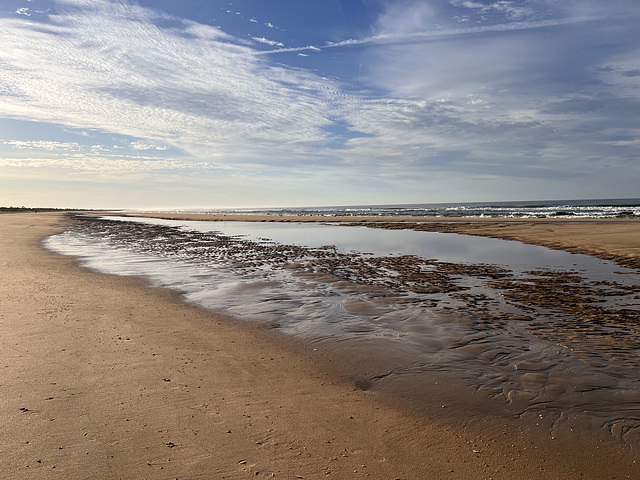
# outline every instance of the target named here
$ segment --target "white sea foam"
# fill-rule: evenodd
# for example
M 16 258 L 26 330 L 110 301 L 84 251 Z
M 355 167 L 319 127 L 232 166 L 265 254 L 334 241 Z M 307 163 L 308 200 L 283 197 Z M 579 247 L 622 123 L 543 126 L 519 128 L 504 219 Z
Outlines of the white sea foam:
M 239 214 L 296 215 L 311 215 L 330 216 L 334 215 L 359 216 L 422 216 L 455 217 L 467 216 L 476 217 L 493 217 L 497 216 L 530 218 L 543 217 L 574 218 L 597 218 L 640 217 L 640 199 L 608 199 L 603 200 L 573 200 L 551 201 L 507 202 L 439 203 L 425 204 L 314 207 L 301 208 L 217 209 L 172 210 L 171 213 L 216 213 Z

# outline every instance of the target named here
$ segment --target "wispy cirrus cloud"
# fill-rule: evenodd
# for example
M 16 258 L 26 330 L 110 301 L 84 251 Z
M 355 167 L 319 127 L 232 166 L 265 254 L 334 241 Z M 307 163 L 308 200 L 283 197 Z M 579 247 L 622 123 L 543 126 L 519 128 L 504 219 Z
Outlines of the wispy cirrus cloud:
M 492 25 L 464 28 L 453 28 L 419 31 L 408 33 L 382 33 L 363 38 L 349 39 L 337 42 L 327 42 L 322 45 L 309 45 L 297 47 L 288 47 L 254 52 L 255 55 L 260 55 L 312 51 L 320 51 L 324 49 L 338 48 L 356 46 L 400 44 L 432 39 L 434 40 L 457 37 L 469 37 L 484 33 L 497 32 L 508 32 L 547 28 L 565 25 L 590 22 L 597 19 L 588 17 L 565 20 L 554 19 L 532 22 L 511 22 L 507 24 Z
M 253 40 L 260 43 L 265 44 L 272 46 L 280 46 L 280 47 L 284 46 L 284 44 L 276 41 L 270 40 L 264 37 L 252 37 Z
M 0 141 L 0 143 L 9 147 L 22 150 L 33 150 L 56 151 L 75 151 L 80 150 L 81 146 L 75 142 L 38 141 L 30 141 L 6 140 L 4 141 Z
M 188 164 L 175 159 L 169 159 L 151 156 L 103 155 L 95 155 L 89 156 L 82 154 L 61 157 L 57 156 L 53 157 L 41 156 L 13 157 L 5 156 L 2 161 L 2 167 L 6 168 L 37 169 L 43 168 L 68 173 L 87 175 L 98 177 L 112 176 L 129 177 L 134 177 L 141 174 L 175 173 L 193 173 L 204 174 L 216 171 L 221 171 L 227 169 L 224 165 L 207 162 Z
M 235 157 L 269 151 L 305 151 L 305 145 L 324 141 L 335 99 L 331 96 L 340 90 L 335 81 L 321 78 L 311 73 L 270 65 L 256 58 L 251 49 L 240 42 L 231 44 L 227 35 L 215 28 L 163 16 L 153 11 L 126 4 L 103 1 L 89 2 L 65 0 L 59 14 L 50 16 L 50 24 L 7 18 L 1 20 L 3 49 L 0 53 L 0 61 L 6 66 L 0 74 L 0 114 L 20 119 L 41 121 L 81 128 L 90 128 L 168 143 L 197 153 L 213 149 L 230 157 Z
M 163 151 L 169 149 L 167 148 L 170 148 L 165 145 L 157 145 L 140 142 L 131 142 L 130 146 L 134 150 L 139 150 L 143 151 L 154 150 Z
M 478 20 L 479 25 L 469 28 L 445 28 L 447 21 L 440 12 L 425 8 L 424 2 L 402 2 L 383 13 L 373 37 L 342 42 L 339 46 L 370 45 L 361 55 L 363 83 L 375 86 L 388 94 L 388 101 L 362 105 L 349 121 L 355 130 L 371 134 L 349 140 L 346 154 L 354 164 L 375 157 L 375 168 L 382 172 L 386 165 L 402 165 L 403 171 L 416 175 L 422 172 L 445 171 L 458 174 L 477 174 L 548 180 L 605 177 L 607 168 L 629 169 L 640 173 L 629 161 L 637 136 L 632 125 L 639 117 L 638 85 L 633 75 L 627 77 L 624 73 L 635 71 L 634 50 L 622 54 L 634 43 L 624 40 L 630 36 L 638 38 L 632 16 L 623 20 L 619 10 L 613 9 L 606 15 L 586 7 L 565 9 L 566 3 L 538 2 L 540 8 L 555 7 L 554 12 L 531 9 L 518 15 L 508 12 L 505 2 L 494 3 L 490 10 L 503 14 L 499 21 Z M 597 49 L 603 35 L 620 40 L 616 47 Z M 479 2 L 455 2 L 466 8 L 480 8 Z M 609 66 L 596 73 L 595 66 L 604 63 Z M 515 23 L 508 17 L 526 18 Z M 621 11 L 628 14 L 628 3 Z
M 453 5 L 468 8 L 480 8 L 480 12 L 491 10 L 509 12 L 501 22 L 476 22 L 480 25 L 461 27 L 455 26 L 455 22 L 441 20 L 429 5 L 421 2 L 392 3 L 393 7 L 382 16 L 377 25 L 375 34 L 364 37 L 347 39 L 335 42 L 327 42 L 321 45 L 310 45 L 281 48 L 268 51 L 257 51 L 258 55 L 296 52 L 300 51 L 368 45 L 402 43 L 433 39 L 445 39 L 449 37 L 467 37 L 485 33 L 531 30 L 592 22 L 603 18 L 585 11 L 584 15 L 563 16 L 548 18 L 540 18 L 546 15 L 536 14 L 528 7 L 517 8 L 510 6 L 511 2 L 496 2 L 495 4 L 485 5 L 472 2 L 455 2 Z
M 202 171 L 202 163 L 188 162 L 158 154 L 165 152 L 169 147 L 162 145 L 156 145 L 140 142 L 131 142 L 126 148 L 119 145 L 107 145 L 92 143 L 65 142 L 38 140 L 23 141 L 19 140 L 1 140 L 0 145 L 0 168 L 17 168 L 29 170 L 43 168 L 77 174 L 79 173 L 102 176 L 118 173 L 124 177 L 144 173 L 175 171 Z M 212 167 L 215 162 L 209 162 Z M 214 169 L 220 169 L 217 164 Z
M 541 12 L 535 8 L 536 1 L 528 4 L 524 3 L 518 3 L 506 0 L 501 0 L 487 3 L 465 0 L 450 0 L 451 5 L 471 10 L 479 15 L 498 14 L 502 14 L 505 18 L 513 20 L 521 19 L 536 16 L 540 16 Z

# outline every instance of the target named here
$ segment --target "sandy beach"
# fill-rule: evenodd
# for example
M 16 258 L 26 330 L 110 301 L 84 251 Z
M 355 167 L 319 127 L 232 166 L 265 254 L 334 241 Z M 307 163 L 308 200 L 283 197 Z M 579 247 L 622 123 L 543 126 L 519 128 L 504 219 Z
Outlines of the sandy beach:
M 0 462 L 3 479 L 55 478 L 190 479 L 201 478 L 370 479 L 575 479 L 637 478 L 639 455 L 635 449 L 581 434 L 554 439 L 489 416 L 483 428 L 448 422 L 439 415 L 444 395 L 464 398 L 456 404 L 473 410 L 473 394 L 458 384 L 433 393 L 432 411 L 417 413 L 399 400 L 372 394 L 355 385 L 366 367 L 338 351 L 314 347 L 271 330 L 189 306 L 176 293 L 148 287 L 142 280 L 95 273 L 77 266 L 74 260 L 42 249 L 41 239 L 63 230 L 68 218 L 56 213 L 0 214 L 0 263 L 2 270 L 0 313 L 1 348 L 0 409 L 3 420 L 0 433 Z M 597 255 L 631 265 L 640 257 L 639 221 L 488 221 L 471 223 L 468 219 L 433 227 L 464 233 L 501 237 Z M 409 229 L 419 220 L 403 219 Z M 344 221 L 361 221 L 347 216 Z

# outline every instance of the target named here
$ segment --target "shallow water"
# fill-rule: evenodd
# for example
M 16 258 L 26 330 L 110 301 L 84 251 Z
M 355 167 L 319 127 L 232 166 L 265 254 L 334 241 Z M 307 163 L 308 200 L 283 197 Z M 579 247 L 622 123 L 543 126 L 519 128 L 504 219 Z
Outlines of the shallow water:
M 639 443 L 640 409 L 640 332 L 638 317 L 640 309 L 638 272 L 592 257 L 490 238 L 405 230 L 384 230 L 317 224 L 226 222 L 191 222 L 144 219 L 80 219 L 72 229 L 48 239 L 45 246 L 60 253 L 78 256 L 85 266 L 107 273 L 145 276 L 155 285 L 181 290 L 189 302 L 252 321 L 272 323 L 286 333 L 314 341 L 339 341 L 343 339 L 373 339 L 403 353 L 406 363 L 396 366 L 384 379 L 385 383 L 394 377 L 416 378 L 429 372 L 449 372 L 510 405 L 512 415 L 537 416 L 543 412 L 552 430 L 573 418 L 584 420 L 630 444 Z M 556 292 L 563 294 L 555 304 L 548 301 Z

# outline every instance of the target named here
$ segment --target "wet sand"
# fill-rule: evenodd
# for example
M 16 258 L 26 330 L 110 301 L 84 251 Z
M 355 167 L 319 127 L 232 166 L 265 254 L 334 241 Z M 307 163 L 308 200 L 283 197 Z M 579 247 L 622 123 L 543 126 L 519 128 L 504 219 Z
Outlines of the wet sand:
M 0 460 L 4 479 L 55 478 L 372 478 L 377 479 L 480 478 L 633 478 L 637 473 L 638 452 L 580 434 L 551 441 L 548 436 L 487 416 L 486 427 L 454 425 L 441 418 L 445 398 L 452 398 L 461 418 L 475 407 L 472 393 L 435 375 L 430 409 L 419 414 L 399 401 L 367 392 L 357 379 L 371 374 L 377 366 L 364 367 L 353 354 L 306 345 L 268 330 L 188 306 L 174 293 L 146 287 L 140 280 L 94 273 L 77 267 L 72 259 L 47 252 L 40 247 L 42 237 L 61 231 L 67 219 L 59 214 L 0 214 L 0 259 L 3 280 L 0 285 L 0 355 L 3 374 L 0 378 L 0 410 L 3 420 L 0 435 Z

